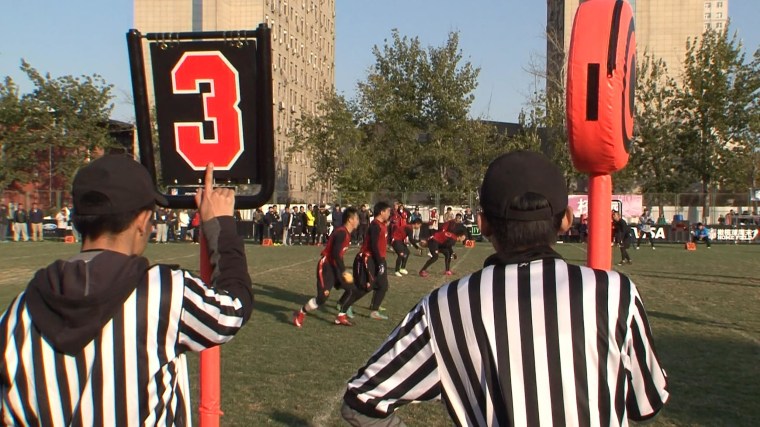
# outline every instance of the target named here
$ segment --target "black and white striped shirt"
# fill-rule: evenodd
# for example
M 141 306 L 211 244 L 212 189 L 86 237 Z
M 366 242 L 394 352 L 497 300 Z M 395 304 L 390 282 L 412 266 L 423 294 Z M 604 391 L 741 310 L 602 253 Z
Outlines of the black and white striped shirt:
M 190 391 L 185 352 L 202 350 L 230 340 L 250 316 L 252 295 L 241 243 L 233 242 L 232 246 L 217 253 L 215 267 L 217 288 L 210 287 L 189 272 L 165 265 L 153 265 L 111 315 L 102 328 L 97 329 L 93 338 L 78 350 L 62 351 L 54 345 L 55 337 L 45 336 L 35 322 L 29 302 L 30 289 L 17 296 L 0 320 L 0 392 L 0 408 L 3 425 L 85 426 L 90 425 L 125 426 L 150 425 L 191 425 Z M 234 234 L 234 221 L 225 219 L 222 236 Z
M 655 415 L 668 399 L 666 375 L 658 360 L 643 304 L 634 284 L 625 275 L 568 264 L 563 260 L 551 257 L 518 264 L 496 264 L 435 290 L 416 305 L 348 385 L 344 400 L 355 411 L 371 417 L 386 417 L 398 407 L 407 403 L 443 399 L 451 418 L 459 425 L 626 425 L 629 420 L 644 420 Z

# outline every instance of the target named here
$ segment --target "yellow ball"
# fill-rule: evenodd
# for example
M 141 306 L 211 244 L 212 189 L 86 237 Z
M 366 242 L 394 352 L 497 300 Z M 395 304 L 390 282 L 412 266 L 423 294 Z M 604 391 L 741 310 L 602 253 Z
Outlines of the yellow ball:
M 349 284 L 353 283 L 353 274 L 347 271 L 343 273 L 343 278 L 345 282 Z

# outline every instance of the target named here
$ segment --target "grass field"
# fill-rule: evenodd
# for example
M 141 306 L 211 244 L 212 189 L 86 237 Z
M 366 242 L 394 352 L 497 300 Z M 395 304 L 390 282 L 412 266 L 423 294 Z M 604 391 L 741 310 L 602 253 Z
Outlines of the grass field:
M 253 320 L 222 350 L 223 426 L 340 426 L 339 409 L 346 380 L 360 367 L 402 317 L 425 294 L 444 282 L 442 260 L 431 268 L 430 278 L 390 276 L 391 289 L 384 304 L 392 320 L 379 321 L 368 318 L 368 297 L 359 302 L 354 328 L 333 326 L 335 296 L 316 314 L 308 315 L 302 330 L 290 325 L 291 314 L 315 292 L 314 273 L 320 247 L 263 247 L 246 245 L 256 298 Z M 671 402 L 652 425 L 663 426 L 705 425 L 748 426 L 760 423 L 760 245 L 715 245 L 709 250 L 700 245 L 696 252 L 685 252 L 681 246 L 668 245 L 631 251 L 633 265 L 618 268 L 630 275 L 639 288 L 646 304 L 662 363 L 669 375 Z M 0 306 L 4 310 L 12 297 L 23 289 L 35 270 L 56 259 L 73 255 L 79 248 L 69 244 L 47 242 L 39 243 L 9 243 L 0 245 Z M 191 270 L 198 270 L 198 246 L 182 244 L 151 245 L 146 254 L 152 262 L 179 264 Z M 410 426 L 439 426 L 452 425 L 440 403 L 407 406 L 398 412 Z M 479 268 L 491 249 L 484 243 L 473 249 L 458 248 L 459 259 L 454 262 L 455 278 Z M 565 243 L 557 248 L 570 262 L 584 263 L 585 246 Z M 426 258 L 411 255 L 409 271 L 416 271 Z M 197 356 L 192 356 L 192 383 L 197 387 Z M 192 403 L 199 404 L 196 389 Z M 346 257 L 353 259 L 354 248 Z

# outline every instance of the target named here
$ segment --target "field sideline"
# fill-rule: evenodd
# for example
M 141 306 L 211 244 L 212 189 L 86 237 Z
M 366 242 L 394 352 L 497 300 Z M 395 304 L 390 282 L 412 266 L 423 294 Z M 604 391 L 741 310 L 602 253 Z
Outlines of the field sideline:
M 390 277 L 391 289 L 384 304 L 392 320 L 379 321 L 368 318 L 368 297 L 358 303 L 354 328 L 333 326 L 337 296 L 333 295 L 325 308 L 307 317 L 303 329 L 296 329 L 290 322 L 291 313 L 315 293 L 315 267 L 321 247 L 263 247 L 246 244 L 256 300 L 252 321 L 222 350 L 223 426 L 340 426 L 339 409 L 345 382 L 365 361 L 418 298 L 444 282 L 442 259 L 430 269 L 430 278 L 413 277 L 426 258 L 412 254 L 408 268 L 412 275 L 402 278 Z M 616 268 L 630 275 L 639 288 L 647 308 L 662 363 L 669 375 L 671 402 L 652 424 L 657 426 L 716 425 L 760 425 L 760 274 L 760 245 L 715 245 L 709 250 L 700 244 L 696 252 L 685 252 L 680 245 L 661 245 L 656 249 L 630 250 L 634 264 Z M 35 270 L 58 258 L 67 258 L 78 251 L 78 246 L 56 242 L 0 244 L 0 311 L 25 287 Z M 178 264 L 191 270 L 198 270 L 199 246 L 187 244 L 150 245 L 146 255 L 152 262 Z M 409 426 L 452 425 L 440 403 L 427 403 L 404 408 L 399 412 Z M 456 248 L 460 258 L 454 262 L 455 279 L 481 267 L 484 258 L 493 251 L 486 243 L 478 243 L 474 249 Z M 557 249 L 569 262 L 584 263 L 585 246 L 578 244 L 558 244 Z M 197 356 L 191 356 L 191 383 L 197 388 Z M 351 260 L 356 251 L 353 246 L 346 257 Z M 197 408 L 198 396 L 194 389 L 193 403 Z M 396 255 L 389 254 L 391 269 Z M 616 247 L 612 259 L 620 259 Z

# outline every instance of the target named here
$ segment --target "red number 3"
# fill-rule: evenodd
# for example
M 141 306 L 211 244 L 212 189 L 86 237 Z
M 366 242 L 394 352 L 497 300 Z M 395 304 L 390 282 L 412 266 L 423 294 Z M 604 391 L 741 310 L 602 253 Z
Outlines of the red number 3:
M 176 150 L 194 170 L 204 170 L 207 163 L 212 162 L 217 170 L 229 170 L 234 164 L 243 151 L 242 115 L 238 106 L 240 99 L 240 91 L 237 71 L 219 51 L 198 51 L 184 53 L 172 71 L 173 94 L 200 94 L 200 83 L 210 83 L 211 91 L 202 94 L 203 102 L 204 120 L 213 124 L 214 138 L 208 139 L 203 137 L 202 122 L 178 122 L 174 123 Z

